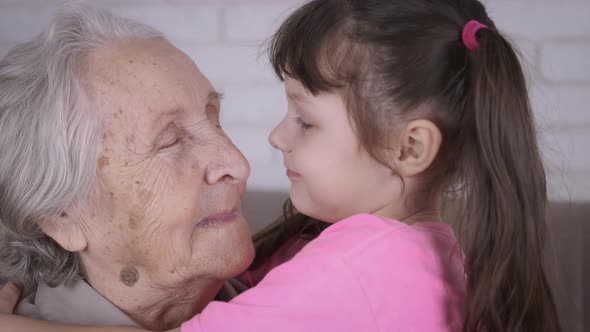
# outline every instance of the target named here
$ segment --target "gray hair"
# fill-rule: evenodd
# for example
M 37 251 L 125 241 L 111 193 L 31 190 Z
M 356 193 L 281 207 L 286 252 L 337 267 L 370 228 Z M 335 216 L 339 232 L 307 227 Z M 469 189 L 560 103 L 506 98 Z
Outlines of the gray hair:
M 85 93 L 80 81 L 80 68 L 82 60 L 92 51 L 113 42 L 130 40 L 163 38 L 161 33 L 150 27 L 112 15 L 110 12 L 78 4 L 65 7 L 53 20 L 47 30 L 30 41 L 15 46 L 0 62 L 0 279 L 19 280 L 30 289 L 40 282 L 55 286 L 75 280 L 84 273 L 79 254 L 66 251 L 40 230 L 39 223 L 57 222 L 64 209 L 84 205 L 97 189 L 97 162 L 102 130 L 100 117 L 85 106 Z

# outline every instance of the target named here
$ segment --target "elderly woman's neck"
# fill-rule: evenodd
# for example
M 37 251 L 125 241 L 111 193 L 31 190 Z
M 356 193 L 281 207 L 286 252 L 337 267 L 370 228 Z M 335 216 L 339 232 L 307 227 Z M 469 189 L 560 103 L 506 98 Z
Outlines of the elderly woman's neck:
M 152 289 L 152 291 L 146 290 L 147 296 L 135 297 L 135 301 L 124 304 L 120 308 L 130 317 L 143 327 L 150 330 L 159 331 L 169 330 L 178 327 L 183 323 L 202 311 L 215 297 L 223 285 L 223 282 L 207 280 L 208 281 L 191 282 L 174 289 Z
M 165 286 L 154 283 L 146 276 L 140 277 L 130 272 L 122 271 L 120 280 L 107 277 L 101 273 L 93 278 L 88 278 L 88 282 L 102 295 L 140 325 L 148 330 L 161 331 L 177 328 L 183 323 L 202 311 L 208 303 L 212 301 L 223 286 L 223 280 L 199 279 L 185 280 L 172 286 Z

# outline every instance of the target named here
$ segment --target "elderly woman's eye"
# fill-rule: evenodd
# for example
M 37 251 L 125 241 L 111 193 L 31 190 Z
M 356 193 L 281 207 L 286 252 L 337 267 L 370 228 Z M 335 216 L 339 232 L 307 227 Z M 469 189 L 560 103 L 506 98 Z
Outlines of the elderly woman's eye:
M 161 149 L 165 149 L 170 148 L 176 145 L 181 142 L 181 137 L 176 137 L 174 140 L 168 143 L 163 145 L 161 148 Z

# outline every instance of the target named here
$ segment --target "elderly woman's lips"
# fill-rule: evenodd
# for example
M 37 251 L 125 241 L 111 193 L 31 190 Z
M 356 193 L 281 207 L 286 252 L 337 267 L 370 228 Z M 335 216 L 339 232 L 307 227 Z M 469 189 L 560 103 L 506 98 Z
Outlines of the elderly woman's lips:
M 239 214 L 237 209 L 236 209 L 229 211 L 207 217 L 200 221 L 197 225 L 199 227 L 208 227 L 226 223 L 236 220 L 238 218 Z

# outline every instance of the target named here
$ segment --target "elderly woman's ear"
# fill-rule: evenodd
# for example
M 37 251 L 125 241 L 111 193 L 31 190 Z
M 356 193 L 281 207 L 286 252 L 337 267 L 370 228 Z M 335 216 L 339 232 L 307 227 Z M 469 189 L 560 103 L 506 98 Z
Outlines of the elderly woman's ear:
M 39 226 L 45 234 L 49 236 L 63 248 L 68 251 L 75 252 L 83 251 L 87 246 L 87 239 L 78 220 L 71 214 L 64 211 L 57 220 L 51 220 L 41 223 Z

